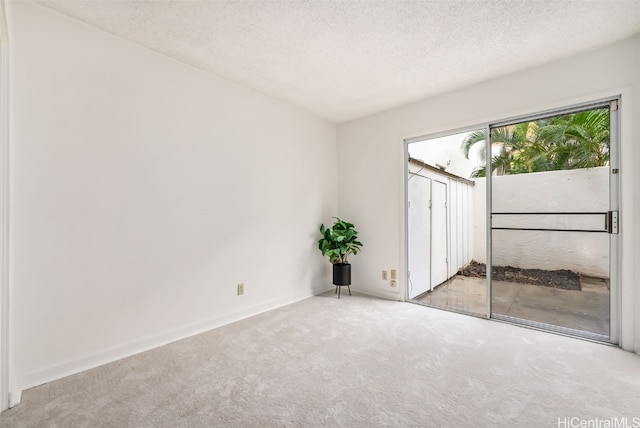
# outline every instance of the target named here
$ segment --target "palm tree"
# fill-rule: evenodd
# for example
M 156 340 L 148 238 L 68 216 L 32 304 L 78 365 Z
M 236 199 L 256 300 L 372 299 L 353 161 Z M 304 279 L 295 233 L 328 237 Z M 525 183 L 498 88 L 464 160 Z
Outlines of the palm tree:
M 493 156 L 491 161 L 492 171 L 497 171 L 497 175 L 502 175 L 520 173 L 532 168 L 528 153 L 535 144 L 536 122 L 525 122 L 514 125 L 492 129 L 491 134 L 491 138 L 492 146 L 499 146 L 499 153 Z M 461 148 L 465 158 L 469 159 L 469 154 L 471 147 L 479 142 L 486 142 L 486 129 L 481 129 L 470 134 L 463 142 Z M 486 176 L 486 170 L 485 166 L 481 166 L 472 172 L 472 177 L 481 177 Z M 480 153 L 484 153 L 484 146 Z
M 600 109 L 580 112 L 574 114 L 553 118 L 549 124 L 540 128 L 538 134 L 538 140 L 549 148 L 549 160 L 554 169 L 566 169 L 589 168 L 608 165 L 609 161 L 610 125 L 609 109 Z
M 491 170 L 496 171 L 497 175 L 505 175 L 566 169 L 589 168 L 607 165 L 609 160 L 609 109 L 601 109 L 581 112 L 491 129 L 491 145 L 500 145 L 500 153 L 492 157 Z M 486 131 L 482 129 L 471 133 L 462 143 L 461 149 L 467 160 L 472 146 L 480 142 L 486 142 Z M 472 177 L 486 177 L 486 167 L 482 166 L 473 171 Z

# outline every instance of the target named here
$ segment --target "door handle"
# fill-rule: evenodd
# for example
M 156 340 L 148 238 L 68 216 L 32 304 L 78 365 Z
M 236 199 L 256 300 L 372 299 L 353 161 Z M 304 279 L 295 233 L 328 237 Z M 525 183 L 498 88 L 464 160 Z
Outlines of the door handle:
M 606 220 L 606 228 L 608 233 L 613 234 L 617 234 L 618 232 L 618 211 L 610 211 L 607 213 Z

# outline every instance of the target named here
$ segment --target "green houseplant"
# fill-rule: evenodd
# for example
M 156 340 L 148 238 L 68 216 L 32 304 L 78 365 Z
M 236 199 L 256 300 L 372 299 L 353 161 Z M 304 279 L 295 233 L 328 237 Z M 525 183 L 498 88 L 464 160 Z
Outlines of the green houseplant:
M 332 226 L 328 228 L 322 223 L 319 230 L 322 236 L 318 242 L 318 247 L 324 256 L 328 257 L 333 266 L 333 283 L 338 291 L 340 286 L 348 286 L 350 295 L 351 273 L 351 266 L 348 262 L 348 258 L 351 254 L 356 255 L 361 249 L 362 243 L 358 241 L 358 233 L 355 229 L 353 224 L 334 217 L 335 220 Z

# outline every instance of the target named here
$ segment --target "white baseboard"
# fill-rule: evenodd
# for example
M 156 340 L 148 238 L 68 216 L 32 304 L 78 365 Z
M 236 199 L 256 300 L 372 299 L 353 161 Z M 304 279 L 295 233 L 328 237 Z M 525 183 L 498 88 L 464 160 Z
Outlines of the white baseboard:
M 83 356 L 60 364 L 53 365 L 45 369 L 32 372 L 19 377 L 17 383 L 20 386 L 11 392 L 11 398 L 14 404 L 18 404 L 24 390 L 72 375 L 174 342 L 271 310 L 297 302 L 332 289 L 325 286 L 313 286 L 310 293 L 299 295 L 293 295 L 275 299 L 248 307 L 241 310 L 215 317 L 199 322 L 184 326 L 115 347 L 101 352 Z
M 355 291 L 359 293 L 388 300 L 401 301 L 401 295 L 396 291 L 389 291 L 378 289 L 363 287 L 359 287 L 361 286 L 356 287 L 352 286 L 352 291 Z
M 14 390 L 16 391 L 10 391 L 8 396 L 9 398 L 8 402 L 9 406 L 9 408 L 11 408 L 19 404 L 21 400 L 23 390 L 19 389 Z
M 335 286 L 331 285 L 323 285 L 319 286 L 314 286 L 312 289 L 313 295 L 317 295 L 322 294 L 329 291 L 333 290 Z

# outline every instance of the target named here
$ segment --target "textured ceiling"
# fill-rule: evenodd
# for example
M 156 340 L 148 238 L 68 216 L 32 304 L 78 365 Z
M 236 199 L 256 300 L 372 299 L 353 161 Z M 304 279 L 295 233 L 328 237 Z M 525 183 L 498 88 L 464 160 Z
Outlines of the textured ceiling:
M 313 111 L 337 123 L 356 118 L 598 47 L 640 32 L 640 0 L 520 1 L 516 0 L 384 1 L 327 0 L 321 1 L 229 1 L 39 0 L 40 4 L 214 74 Z

